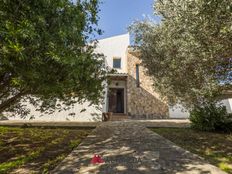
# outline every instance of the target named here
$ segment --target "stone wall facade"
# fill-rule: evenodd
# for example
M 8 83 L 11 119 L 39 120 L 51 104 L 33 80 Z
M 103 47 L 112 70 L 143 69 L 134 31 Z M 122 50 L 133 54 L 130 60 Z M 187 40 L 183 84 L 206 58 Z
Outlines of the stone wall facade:
M 127 87 L 127 107 L 128 115 L 129 115 L 131 119 L 150 119 L 167 118 L 168 116 L 168 106 L 165 102 L 160 99 L 159 94 L 154 91 L 152 80 L 149 76 L 147 76 L 145 72 L 145 68 L 141 66 L 141 60 L 137 57 L 139 57 L 139 52 L 134 50 L 131 50 L 131 48 L 128 48 L 127 53 L 127 68 L 128 72 Z M 136 65 L 139 65 L 139 75 L 140 83 L 139 87 L 137 86 L 136 75 Z

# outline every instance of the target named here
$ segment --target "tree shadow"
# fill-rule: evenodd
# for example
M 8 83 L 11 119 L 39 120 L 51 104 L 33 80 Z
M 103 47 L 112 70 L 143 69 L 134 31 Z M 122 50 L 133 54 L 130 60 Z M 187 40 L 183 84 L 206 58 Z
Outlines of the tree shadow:
M 212 173 L 219 174 L 224 174 L 219 169 L 209 164 L 199 157 L 179 147 L 148 129 L 139 125 L 135 126 L 130 123 L 104 123 L 93 131 L 92 134 L 85 139 L 78 148 L 73 151 L 52 173 L 74 173 L 85 174 L 89 173 L 94 174 L 106 174 L 110 173 L 115 174 L 119 173 L 122 174 L 163 174 L 186 173 L 208 174 Z M 99 154 L 106 163 L 101 164 L 91 164 L 91 159 L 95 154 Z M 103 126 L 107 124 L 109 126 Z

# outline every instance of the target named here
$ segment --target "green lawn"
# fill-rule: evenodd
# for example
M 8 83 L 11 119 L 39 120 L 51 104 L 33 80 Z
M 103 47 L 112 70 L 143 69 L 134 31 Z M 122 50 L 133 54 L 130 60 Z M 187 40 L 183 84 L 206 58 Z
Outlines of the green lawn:
M 84 138 L 90 133 L 91 129 L 79 129 L 49 128 L 34 128 L 4 127 L 0 127 L 0 173 L 8 173 L 17 169 L 27 170 L 27 173 L 47 173 L 51 170 L 71 152 L 73 148 L 77 147 L 82 140 Z
M 153 131 L 168 139 L 178 145 L 198 155 L 203 157 L 207 160 L 212 164 L 217 166 L 223 170 L 231 174 L 232 174 L 232 134 L 228 134 L 216 133 L 206 132 L 196 131 L 189 128 L 183 129 L 185 128 L 154 128 Z

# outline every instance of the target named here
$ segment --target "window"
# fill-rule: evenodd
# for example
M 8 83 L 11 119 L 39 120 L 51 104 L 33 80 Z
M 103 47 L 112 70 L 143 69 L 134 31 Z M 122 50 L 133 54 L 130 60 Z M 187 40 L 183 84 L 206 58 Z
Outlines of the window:
M 121 58 L 114 58 L 113 61 L 113 68 L 115 68 L 120 69 L 121 67 Z
M 136 83 L 137 87 L 140 87 L 140 83 L 139 74 L 139 66 L 140 65 L 136 64 Z

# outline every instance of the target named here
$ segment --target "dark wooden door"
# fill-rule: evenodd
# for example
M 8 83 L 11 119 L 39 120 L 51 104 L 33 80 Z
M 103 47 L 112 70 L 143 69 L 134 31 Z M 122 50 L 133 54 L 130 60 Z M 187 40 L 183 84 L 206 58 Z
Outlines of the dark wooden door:
M 124 113 L 124 89 L 122 88 L 110 88 L 109 91 L 109 112 L 118 113 Z

